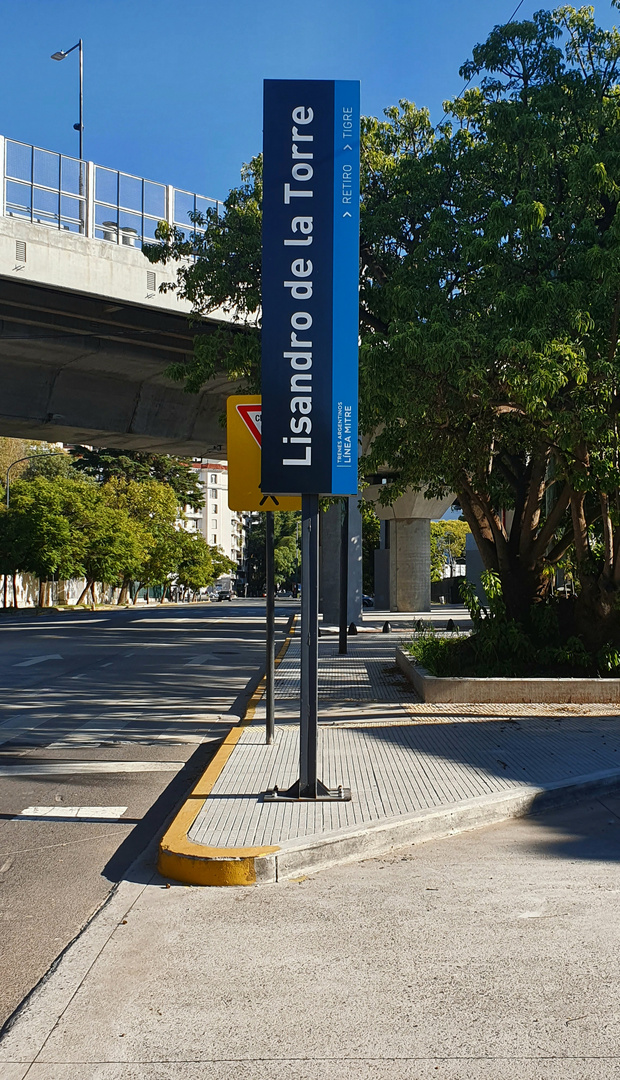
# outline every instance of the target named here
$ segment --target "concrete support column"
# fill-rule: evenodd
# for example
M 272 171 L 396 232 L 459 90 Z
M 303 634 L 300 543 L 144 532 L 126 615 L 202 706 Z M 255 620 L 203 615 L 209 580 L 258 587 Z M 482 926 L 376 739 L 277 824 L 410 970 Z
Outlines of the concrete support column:
M 430 567 L 430 518 L 410 518 L 408 519 L 393 519 L 389 524 L 390 578 L 390 610 L 402 612 L 425 612 L 431 610 Z
M 339 621 L 340 570 L 341 504 L 330 505 L 327 511 L 320 513 L 320 565 L 319 588 L 319 609 L 323 616 L 324 623 L 337 626 Z M 349 499 L 349 523 L 348 604 L 347 623 L 359 623 L 362 615 L 362 551 L 361 516 L 358 506 L 358 498 L 354 496 Z

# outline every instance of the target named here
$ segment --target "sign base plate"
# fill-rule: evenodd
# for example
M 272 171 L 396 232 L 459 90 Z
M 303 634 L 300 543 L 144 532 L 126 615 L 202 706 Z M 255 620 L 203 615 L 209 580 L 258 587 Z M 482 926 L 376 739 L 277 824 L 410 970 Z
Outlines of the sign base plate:
M 337 801 L 342 802 L 351 801 L 352 797 L 351 789 L 340 785 L 336 788 L 330 790 L 319 780 L 303 789 L 298 779 L 290 788 L 284 791 L 280 791 L 277 786 L 264 794 L 264 801 L 307 801 L 311 802 L 322 801 Z

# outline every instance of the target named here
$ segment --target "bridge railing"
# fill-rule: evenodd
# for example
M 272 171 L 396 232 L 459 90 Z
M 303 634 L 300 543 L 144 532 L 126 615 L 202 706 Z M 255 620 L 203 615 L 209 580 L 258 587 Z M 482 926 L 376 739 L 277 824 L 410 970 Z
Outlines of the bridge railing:
M 202 230 L 192 224 L 190 214 L 215 209 L 219 212 L 222 204 L 217 200 L 84 161 L 0 136 L 0 159 L 3 169 L 0 196 L 0 215 L 21 218 L 46 227 L 77 233 L 106 242 L 131 247 L 141 247 L 143 243 L 153 242 L 158 221 L 162 220 L 187 232 Z

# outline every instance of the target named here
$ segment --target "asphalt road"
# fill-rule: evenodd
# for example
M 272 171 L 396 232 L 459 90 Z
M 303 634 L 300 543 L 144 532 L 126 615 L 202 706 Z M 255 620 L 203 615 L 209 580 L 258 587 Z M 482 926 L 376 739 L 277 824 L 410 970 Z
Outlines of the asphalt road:
M 182 799 L 258 681 L 264 664 L 264 602 L 248 600 L 234 603 L 143 607 L 117 611 L 0 617 L 0 918 L 2 925 L 2 977 L 0 981 L 0 1025 L 104 901 L 113 886 Z M 276 610 L 277 640 L 281 640 L 295 603 L 281 603 Z

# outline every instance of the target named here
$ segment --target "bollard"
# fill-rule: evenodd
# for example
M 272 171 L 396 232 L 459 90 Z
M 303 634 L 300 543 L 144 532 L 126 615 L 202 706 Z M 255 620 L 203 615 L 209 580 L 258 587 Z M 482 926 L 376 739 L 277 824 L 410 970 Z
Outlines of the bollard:
M 390 623 L 387 621 L 383 624 L 382 633 L 390 633 L 392 628 L 391 627 Z
M 454 632 L 456 630 L 456 626 L 453 620 L 454 619 L 449 619 L 446 625 L 446 631 L 450 632 Z
M 358 632 L 357 628 L 354 622 L 351 622 L 348 628 L 348 634 L 350 635 L 357 634 Z

